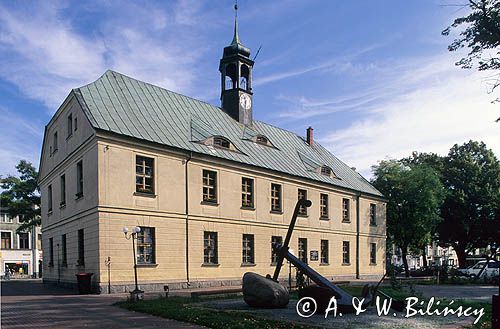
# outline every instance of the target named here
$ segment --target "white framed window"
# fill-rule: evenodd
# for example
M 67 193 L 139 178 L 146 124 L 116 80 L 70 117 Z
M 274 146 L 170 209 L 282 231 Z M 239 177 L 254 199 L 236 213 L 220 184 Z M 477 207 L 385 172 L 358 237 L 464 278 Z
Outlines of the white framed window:
M 12 235 L 13 237 L 12 231 L 0 231 L 1 242 L 0 249 L 13 249 L 13 242 Z
M 29 232 L 20 232 L 22 233 L 17 233 L 18 249 L 30 249 L 30 236 Z

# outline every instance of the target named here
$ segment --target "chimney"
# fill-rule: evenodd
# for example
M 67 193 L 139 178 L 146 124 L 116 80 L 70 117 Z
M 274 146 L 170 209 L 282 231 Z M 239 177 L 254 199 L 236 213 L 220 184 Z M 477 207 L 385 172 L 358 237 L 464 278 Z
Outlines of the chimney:
M 312 127 L 308 127 L 307 130 L 307 143 L 310 145 L 314 144 L 313 143 L 313 129 Z

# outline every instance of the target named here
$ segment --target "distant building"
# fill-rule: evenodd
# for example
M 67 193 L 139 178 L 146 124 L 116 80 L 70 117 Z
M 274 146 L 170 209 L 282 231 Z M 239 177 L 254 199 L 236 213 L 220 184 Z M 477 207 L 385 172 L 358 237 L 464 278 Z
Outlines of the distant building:
M 426 247 L 426 258 L 428 266 L 446 266 L 458 267 L 458 258 L 453 248 L 451 247 L 443 247 L 439 246 L 436 242 L 431 242 L 433 243 Z M 408 269 L 421 269 L 424 265 L 424 257 L 421 255 L 411 254 L 407 255 Z M 391 249 L 390 258 L 393 265 L 399 266 L 403 266 L 403 260 L 401 250 L 394 245 L 393 245 Z
M 42 252 L 41 241 L 42 243 L 41 230 L 39 227 L 35 227 L 28 231 L 20 233 L 15 233 L 20 224 L 18 216 L 14 218 L 8 214 L 6 208 L 0 208 L 0 226 L 1 244 L 0 249 L 1 275 L 4 276 L 7 268 L 11 271 L 13 277 L 21 278 L 34 277 L 40 277 L 42 266 Z
M 46 126 L 41 157 L 39 183 L 41 190 L 45 281 L 75 284 L 75 273 L 92 272 L 94 288 L 105 292 L 109 282 L 112 291 L 132 290 L 134 281 L 132 241 L 125 240 L 122 228 L 141 227 L 135 249 L 140 287 L 146 290 L 163 290 L 163 284 L 169 284 L 171 288 L 239 284 L 244 272 L 272 273 L 276 260 L 271 244 L 284 239 L 297 199 L 306 198 L 312 200 L 312 208 L 302 208 L 290 246 L 298 257 L 329 278 L 380 278 L 385 272 L 386 201 L 381 193 L 357 172 L 342 162 L 314 140 L 312 128 L 308 129 L 305 137 L 253 119 L 252 62 L 249 49 L 240 43 L 236 23 L 233 42 L 225 48 L 220 62 L 222 107 L 218 107 L 108 70 L 96 81 L 72 91 Z

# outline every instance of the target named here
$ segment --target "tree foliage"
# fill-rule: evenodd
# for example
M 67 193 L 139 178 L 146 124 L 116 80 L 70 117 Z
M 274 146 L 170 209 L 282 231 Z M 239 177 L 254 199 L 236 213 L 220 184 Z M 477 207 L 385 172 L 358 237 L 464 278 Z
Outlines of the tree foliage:
M 443 183 L 447 191 L 446 197 L 441 210 L 443 221 L 438 228 L 440 242 L 452 245 L 457 253 L 460 267 L 465 267 L 466 253 L 476 248 L 491 247 L 500 241 L 500 163 L 491 150 L 487 149 L 486 145 L 482 142 L 470 141 L 460 146 L 456 144 L 450 150 L 448 155 L 444 158 Z
M 401 249 L 406 275 L 409 275 L 408 265 L 406 257 L 409 250 L 414 249 L 420 250 L 429 243 L 436 227 L 439 222 L 439 210 L 444 197 L 444 191 L 438 175 L 432 168 L 426 165 L 405 165 L 403 161 L 393 160 L 382 161 L 373 168 L 374 177 L 371 183 L 388 198 L 387 209 L 387 233 L 396 246 Z
M 2 206 L 8 208 L 8 211 L 11 216 L 19 216 L 22 225 L 18 228 L 18 232 L 23 231 L 35 225 L 40 225 L 40 197 L 37 183 L 38 173 L 35 167 L 30 163 L 22 159 L 16 167 L 20 176 L 8 176 L 4 178 L 0 178 L 0 187 L 4 190 L 0 195 L 0 202 Z
M 468 51 L 467 55 L 459 60 L 456 65 L 469 69 L 476 68 L 480 71 L 493 70 L 500 70 L 500 1 L 496 0 L 469 0 L 468 6 L 471 10 L 468 15 L 462 17 L 456 18 L 451 26 L 442 31 L 442 35 L 449 35 L 452 29 L 464 26 L 466 28 L 459 33 L 459 37 L 452 42 L 448 47 L 449 51 L 455 51 L 467 47 Z M 500 85 L 500 81 L 497 76 L 494 80 L 491 80 L 491 89 L 493 90 Z

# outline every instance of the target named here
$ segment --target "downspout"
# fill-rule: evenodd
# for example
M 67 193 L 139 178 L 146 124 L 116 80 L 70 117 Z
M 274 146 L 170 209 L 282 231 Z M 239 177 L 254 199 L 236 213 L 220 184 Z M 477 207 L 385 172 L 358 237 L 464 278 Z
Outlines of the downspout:
M 185 225 L 185 245 L 186 271 L 186 275 L 187 285 L 190 286 L 189 267 L 189 192 L 188 169 L 188 163 L 192 157 L 192 152 L 188 152 L 188 157 L 184 160 L 185 168 L 185 214 L 186 218 Z
M 356 194 L 356 279 L 360 279 L 360 268 L 359 259 L 360 255 L 359 251 L 360 241 L 360 205 L 359 207 L 361 193 Z

